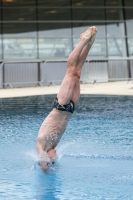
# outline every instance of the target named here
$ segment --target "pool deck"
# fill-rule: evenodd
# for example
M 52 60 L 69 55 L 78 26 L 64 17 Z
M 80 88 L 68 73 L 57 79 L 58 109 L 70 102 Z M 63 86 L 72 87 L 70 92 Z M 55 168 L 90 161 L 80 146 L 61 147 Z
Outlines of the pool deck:
M 122 95 L 133 96 L 133 82 L 129 81 L 131 82 L 123 81 L 125 82 L 110 82 L 104 83 L 86 84 L 81 84 L 81 94 L 85 94 L 100 95 Z M 57 94 L 59 90 L 60 86 L 61 85 L 49 85 L 51 86 L 46 86 L 40 87 L 42 86 L 34 87 L 17 88 L 7 89 L 0 89 L 0 98 L 21 97 L 24 96 L 47 95 L 50 94 Z

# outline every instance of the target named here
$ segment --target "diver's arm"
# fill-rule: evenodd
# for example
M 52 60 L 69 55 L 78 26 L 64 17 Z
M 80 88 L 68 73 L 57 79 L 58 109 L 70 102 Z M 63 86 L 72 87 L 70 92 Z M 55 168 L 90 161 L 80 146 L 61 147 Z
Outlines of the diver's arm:
M 38 153 L 39 159 L 39 164 L 44 172 L 46 172 L 48 169 L 46 157 L 46 153 L 43 149 L 43 146 L 40 138 L 37 138 L 36 144 L 36 148 Z

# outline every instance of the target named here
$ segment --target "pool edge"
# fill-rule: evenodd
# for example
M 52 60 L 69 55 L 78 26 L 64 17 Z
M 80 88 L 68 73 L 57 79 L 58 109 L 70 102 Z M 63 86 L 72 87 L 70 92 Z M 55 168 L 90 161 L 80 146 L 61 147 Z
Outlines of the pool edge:
M 122 82 L 109 82 L 105 83 L 87 84 L 82 84 L 80 85 L 81 89 L 81 94 L 84 95 L 94 95 L 114 96 L 133 96 L 133 83 L 131 82 L 124 81 Z M 31 96 L 46 95 L 57 94 L 59 90 L 60 86 L 61 85 L 54 85 L 50 86 L 42 86 L 21 88 L 16 88 L 0 89 L 0 98 L 4 98 L 21 97 Z

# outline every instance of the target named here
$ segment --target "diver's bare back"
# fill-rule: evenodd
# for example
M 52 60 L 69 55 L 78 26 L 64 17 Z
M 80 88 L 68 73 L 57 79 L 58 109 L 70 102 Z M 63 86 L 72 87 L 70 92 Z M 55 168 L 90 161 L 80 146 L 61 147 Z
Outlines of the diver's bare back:
M 52 149 L 54 149 L 57 145 L 60 139 L 66 128 L 67 123 L 69 118 L 70 118 L 71 113 L 70 112 L 62 111 L 58 110 L 54 108 L 46 118 L 40 128 L 38 135 L 38 142 L 40 142 L 43 147 L 43 151 L 47 152 Z

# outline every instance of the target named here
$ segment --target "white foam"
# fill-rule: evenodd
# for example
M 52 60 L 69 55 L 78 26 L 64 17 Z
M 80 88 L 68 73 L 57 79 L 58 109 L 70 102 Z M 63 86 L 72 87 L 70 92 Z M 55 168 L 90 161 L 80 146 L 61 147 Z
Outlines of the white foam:
M 26 152 L 26 155 L 30 157 L 31 157 L 32 160 L 36 162 L 40 161 L 39 160 L 37 153 L 35 150 L 30 150 Z
M 64 144 L 60 144 L 62 145 L 56 147 L 57 155 L 57 160 L 59 163 L 61 159 L 65 154 L 67 151 L 68 153 L 68 147 L 73 145 L 74 143 L 75 145 L 75 141 L 71 141 L 73 142 L 68 142 Z

